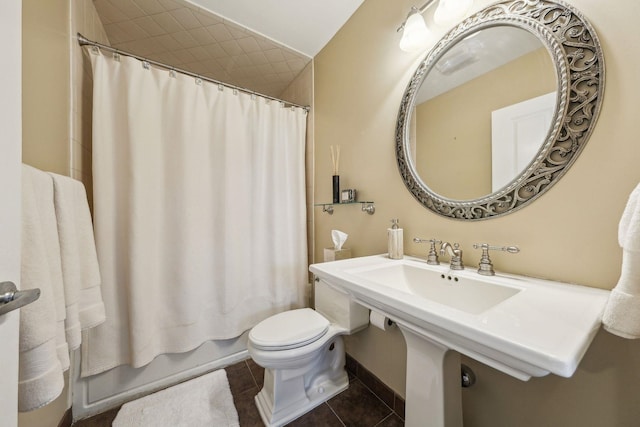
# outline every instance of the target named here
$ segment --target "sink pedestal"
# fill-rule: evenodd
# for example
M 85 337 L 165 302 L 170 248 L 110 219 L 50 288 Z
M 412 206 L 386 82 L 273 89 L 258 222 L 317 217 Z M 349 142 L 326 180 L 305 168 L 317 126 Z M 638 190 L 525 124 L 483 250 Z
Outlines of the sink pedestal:
M 406 400 L 405 419 L 405 426 L 410 427 L 463 427 L 462 412 L 460 366 L 460 356 L 458 352 L 449 349 L 439 344 L 432 342 L 417 334 L 407 327 L 398 323 L 407 345 Z

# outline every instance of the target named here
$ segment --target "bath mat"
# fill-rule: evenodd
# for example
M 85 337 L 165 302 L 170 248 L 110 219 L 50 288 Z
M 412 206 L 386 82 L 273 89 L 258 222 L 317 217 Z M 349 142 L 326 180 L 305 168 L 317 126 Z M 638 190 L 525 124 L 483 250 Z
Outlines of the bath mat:
M 176 426 L 191 427 L 205 426 L 210 427 L 239 427 L 238 415 L 234 405 L 225 370 L 221 369 L 149 395 L 123 405 L 113 422 L 113 427 L 172 427 Z

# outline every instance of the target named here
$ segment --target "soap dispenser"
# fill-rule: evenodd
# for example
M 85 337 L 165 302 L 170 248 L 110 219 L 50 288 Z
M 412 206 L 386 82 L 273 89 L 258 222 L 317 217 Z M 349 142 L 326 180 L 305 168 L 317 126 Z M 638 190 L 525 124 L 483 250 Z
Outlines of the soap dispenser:
M 388 255 L 390 259 L 403 259 L 403 229 L 398 227 L 399 221 L 398 219 L 391 219 L 392 227 L 388 231 Z

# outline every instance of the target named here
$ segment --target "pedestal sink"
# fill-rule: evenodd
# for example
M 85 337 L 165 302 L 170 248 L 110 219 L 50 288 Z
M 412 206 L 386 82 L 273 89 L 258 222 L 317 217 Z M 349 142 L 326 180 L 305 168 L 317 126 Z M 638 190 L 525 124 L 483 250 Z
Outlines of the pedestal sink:
M 310 271 L 333 288 L 346 293 L 359 304 L 382 313 L 397 323 L 405 338 L 407 346 L 406 426 L 462 427 L 460 384 L 460 352 L 523 381 L 551 373 L 565 377 L 572 376 L 600 326 L 602 313 L 608 297 L 609 291 L 558 282 L 498 273 L 494 276 L 481 276 L 473 269 L 452 271 L 445 265 L 433 266 L 418 258 L 408 257 L 394 261 L 383 255 L 379 255 L 311 265 Z

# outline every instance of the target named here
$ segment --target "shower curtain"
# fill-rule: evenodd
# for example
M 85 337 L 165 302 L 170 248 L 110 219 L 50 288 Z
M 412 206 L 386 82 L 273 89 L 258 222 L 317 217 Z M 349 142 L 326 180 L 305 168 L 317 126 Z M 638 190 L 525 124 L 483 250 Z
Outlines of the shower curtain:
M 304 155 L 305 151 L 306 111 L 173 72 L 157 68 L 134 58 L 93 51 L 89 53 L 93 69 L 93 146 L 94 224 L 108 321 L 86 333 L 82 343 L 81 376 L 86 377 L 125 363 L 140 368 L 159 354 L 190 351 L 207 340 L 234 338 L 275 312 L 302 306 L 304 287 L 308 280 L 307 259 Z

